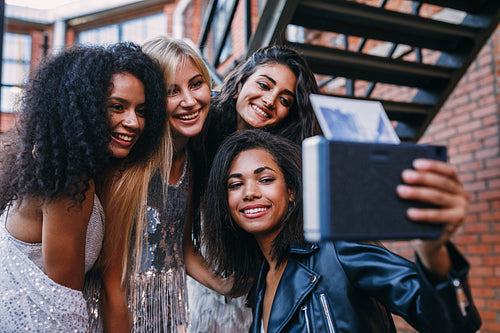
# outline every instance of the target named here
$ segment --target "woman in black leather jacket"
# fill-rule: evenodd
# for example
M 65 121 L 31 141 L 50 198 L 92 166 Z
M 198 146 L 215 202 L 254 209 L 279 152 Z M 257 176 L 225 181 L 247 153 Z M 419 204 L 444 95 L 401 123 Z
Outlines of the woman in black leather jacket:
M 402 178 L 406 184 L 397 188 L 400 198 L 424 201 L 440 207 L 440 209 L 410 209 L 407 216 L 416 221 L 430 221 L 444 224 L 442 237 L 436 240 L 415 242 L 416 257 L 415 264 L 376 244 L 337 241 L 314 244 L 305 243 L 303 237 L 300 151 L 297 146 L 283 138 L 258 130 L 248 130 L 231 135 L 219 149 L 212 167 L 203 207 L 205 219 L 203 237 L 209 262 L 220 275 L 234 277 L 233 292 L 244 291 L 254 284 L 248 300 L 255 316 L 250 332 L 396 332 L 391 313 L 401 316 L 416 329 L 422 332 L 475 332 L 482 325 L 479 315 L 473 304 L 467 280 L 468 263 L 448 240 L 464 221 L 469 198 L 452 167 L 443 162 L 420 160 L 414 164 L 414 170 L 404 170 Z

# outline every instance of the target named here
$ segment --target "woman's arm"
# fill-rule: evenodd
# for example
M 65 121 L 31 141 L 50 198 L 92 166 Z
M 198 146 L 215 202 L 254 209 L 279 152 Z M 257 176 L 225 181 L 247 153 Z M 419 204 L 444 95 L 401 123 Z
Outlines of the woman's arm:
M 74 207 L 74 201 L 69 198 L 61 198 L 42 207 L 42 252 L 44 271 L 53 281 L 70 288 L 77 290 L 82 290 L 85 272 L 85 248 L 87 228 L 93 209 L 95 188 L 92 182 L 89 188 L 85 194 L 85 200 L 81 203 L 81 207 Z
M 102 285 L 101 289 L 102 309 L 104 332 L 130 332 L 132 327 L 132 322 L 127 303 L 127 283 L 122 284 L 123 265 L 122 258 L 124 239 L 125 235 L 120 234 L 118 235 L 106 235 L 105 240 L 114 237 L 118 237 L 115 249 L 110 241 L 105 241 L 103 245 L 102 256 L 104 259 L 103 267 L 101 269 L 101 277 Z M 107 216 L 106 223 L 106 228 L 107 232 L 111 230 L 116 230 L 110 226 L 116 222 L 109 216 Z
M 183 255 L 187 273 L 196 280 L 205 286 L 225 296 L 232 297 L 239 296 L 237 295 L 231 295 L 231 291 L 233 283 L 233 280 L 229 278 L 225 279 L 216 275 L 214 271 L 210 269 L 199 250 L 196 253 L 192 237 L 192 225 L 194 210 L 192 206 L 193 186 L 190 186 L 188 201 L 188 211 L 183 233 Z
M 410 208 L 407 212 L 408 217 L 415 221 L 422 221 L 443 224 L 443 232 L 440 238 L 433 240 L 418 240 L 413 243 L 418 256 L 425 268 L 439 280 L 445 280 L 452 266 L 446 245 L 455 232 L 465 221 L 469 200 L 469 195 L 464 189 L 455 170 L 450 164 L 438 161 L 425 159 L 414 160 L 414 170 L 405 170 L 402 175 L 403 181 L 407 184 L 398 186 L 397 192 L 401 198 L 422 201 L 439 207 L 422 209 Z

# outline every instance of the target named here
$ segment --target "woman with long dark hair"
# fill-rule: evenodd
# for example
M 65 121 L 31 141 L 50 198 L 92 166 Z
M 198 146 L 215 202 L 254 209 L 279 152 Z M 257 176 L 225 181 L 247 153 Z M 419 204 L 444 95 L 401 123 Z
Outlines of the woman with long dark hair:
M 399 315 L 420 332 L 476 332 L 482 322 L 472 300 L 467 279 L 468 263 L 450 242 L 450 238 L 465 219 L 468 197 L 452 167 L 443 162 L 428 160 L 416 160 L 413 170 L 405 170 L 402 174 L 403 184 L 397 188 L 397 194 L 403 199 L 425 201 L 438 209 L 408 209 L 408 217 L 416 222 L 423 221 L 444 224 L 442 235 L 439 239 L 415 242 L 416 262 L 411 262 L 376 244 L 341 241 L 329 241 L 321 243 L 306 243 L 303 237 L 301 155 L 299 147 L 289 140 L 258 130 L 247 130 L 233 134 L 224 141 L 215 157 L 211 171 L 203 205 L 204 224 L 202 235 L 208 261 L 220 276 L 234 276 L 233 292 L 245 291 L 253 285 L 247 301 L 253 311 L 253 322 L 250 332 L 396 332 L 391 313 Z

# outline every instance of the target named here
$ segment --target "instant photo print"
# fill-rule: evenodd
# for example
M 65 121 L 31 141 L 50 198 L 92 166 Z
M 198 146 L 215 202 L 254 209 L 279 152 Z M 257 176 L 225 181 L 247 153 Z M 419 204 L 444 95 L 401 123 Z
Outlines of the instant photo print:
M 442 225 L 410 221 L 406 215 L 406 210 L 411 207 L 431 207 L 424 203 L 400 199 L 396 193 L 396 186 L 402 183 L 401 174 L 403 170 L 412 168 L 412 161 L 417 158 L 426 158 L 447 161 L 447 151 L 445 146 L 423 145 L 404 143 L 393 143 L 393 129 L 389 121 L 381 120 L 390 128 L 382 129 L 389 133 L 382 135 L 389 140 L 370 141 L 366 139 L 355 141 L 352 135 L 348 138 L 326 139 L 325 122 L 321 125 L 325 136 L 314 136 L 303 141 L 303 184 L 304 216 L 304 233 L 306 240 L 313 242 L 323 240 L 384 240 L 427 239 L 438 238 L 441 234 Z M 325 114 L 338 106 L 332 98 L 331 104 L 320 109 L 314 106 L 316 112 L 327 118 Z M 336 128 L 346 124 L 329 123 L 328 131 L 336 138 Z M 375 131 L 371 134 L 380 137 Z

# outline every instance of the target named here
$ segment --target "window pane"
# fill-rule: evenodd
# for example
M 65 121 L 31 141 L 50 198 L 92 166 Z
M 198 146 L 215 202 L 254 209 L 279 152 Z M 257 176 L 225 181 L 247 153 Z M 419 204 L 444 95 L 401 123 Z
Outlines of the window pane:
M 84 31 L 79 34 L 78 39 L 80 44 L 102 44 L 113 43 L 121 41 L 132 41 L 141 44 L 147 39 L 162 33 L 166 33 L 166 28 L 167 24 L 166 17 L 163 13 L 154 15 L 133 20 L 121 23 L 90 30 Z
M 2 73 L 2 85 L 23 85 L 28 76 L 29 66 L 21 62 L 15 62 L 11 60 L 4 60 L 3 64 Z
M 28 35 L 16 34 L 7 32 L 4 36 L 3 57 L 5 59 L 21 60 L 29 63 L 31 56 L 31 37 Z
M 2 112 L 12 112 L 15 110 L 15 106 L 19 101 L 19 99 L 21 96 L 22 89 L 18 87 L 2 87 L 1 90 L 1 106 Z
M 112 25 L 96 29 L 89 30 L 81 32 L 78 37 L 80 44 L 103 44 L 114 43 L 119 41 L 119 26 L 115 24 L 116 25 Z
M 24 85 L 29 74 L 31 57 L 31 35 L 19 34 L 6 32 L 4 35 L 3 58 L 2 64 L 1 91 L 1 103 L 0 107 L 2 112 L 11 112 L 14 108 L 14 102 L 21 90 L 21 86 Z

